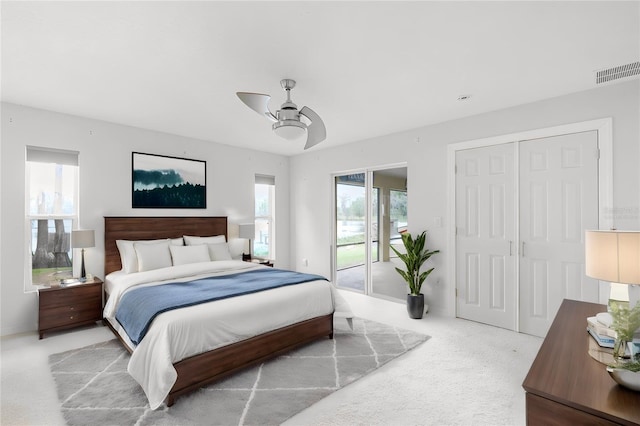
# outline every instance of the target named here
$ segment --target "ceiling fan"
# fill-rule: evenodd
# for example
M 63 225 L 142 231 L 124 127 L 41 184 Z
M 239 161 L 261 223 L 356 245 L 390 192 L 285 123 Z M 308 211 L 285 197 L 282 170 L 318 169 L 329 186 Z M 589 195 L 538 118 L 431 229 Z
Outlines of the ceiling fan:
M 275 133 L 283 138 L 292 140 L 303 136 L 306 130 L 307 136 L 307 140 L 304 148 L 305 150 L 323 141 L 326 137 L 326 128 L 321 118 L 312 110 L 306 106 L 298 111 L 296 104 L 291 101 L 290 92 L 296 85 L 296 81 L 291 79 L 284 79 L 279 82 L 287 94 L 287 99 L 276 112 L 275 115 L 270 111 L 268 106 L 271 96 L 266 94 L 243 92 L 236 93 L 240 100 L 253 110 L 264 116 L 273 122 L 272 128 Z M 307 125 L 301 118 L 301 115 L 311 122 Z

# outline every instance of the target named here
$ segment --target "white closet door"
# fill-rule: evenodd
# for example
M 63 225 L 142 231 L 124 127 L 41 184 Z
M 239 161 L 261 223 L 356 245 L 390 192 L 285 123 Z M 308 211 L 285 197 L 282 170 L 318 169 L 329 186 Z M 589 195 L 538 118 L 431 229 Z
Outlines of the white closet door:
M 598 143 L 596 130 L 521 142 L 519 146 L 520 184 L 519 210 L 520 218 L 520 331 L 539 336 L 545 336 L 563 298 L 598 302 L 598 282 L 585 276 L 584 259 L 584 229 L 598 229 Z
M 460 151 L 456 153 L 456 264 L 457 313 L 459 317 L 514 330 L 516 326 L 516 282 L 515 266 L 517 259 L 515 243 L 515 220 L 516 204 L 515 200 L 514 143 Z

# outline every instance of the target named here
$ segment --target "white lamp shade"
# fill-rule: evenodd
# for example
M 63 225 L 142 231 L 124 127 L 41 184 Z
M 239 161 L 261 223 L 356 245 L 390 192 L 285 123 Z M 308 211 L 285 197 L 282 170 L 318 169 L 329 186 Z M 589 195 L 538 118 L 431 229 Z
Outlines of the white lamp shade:
M 640 284 L 640 231 L 585 231 L 585 253 L 586 275 L 597 279 L 616 283 L 633 284 Z
M 305 134 L 304 130 L 296 127 L 280 127 L 275 130 L 276 134 L 279 136 L 289 140 L 294 140 L 300 138 Z
M 289 121 L 290 124 L 286 125 L 280 124 L 282 122 L 274 123 L 272 127 L 275 133 L 279 136 L 285 139 L 292 140 L 298 139 L 305 135 L 306 132 L 304 124 L 296 122 Z
M 247 224 L 240 224 L 239 227 L 239 238 L 250 239 L 250 240 L 255 238 L 255 224 L 253 223 L 249 223 Z
M 94 230 L 72 230 L 72 248 L 89 248 L 95 246 L 95 234 Z

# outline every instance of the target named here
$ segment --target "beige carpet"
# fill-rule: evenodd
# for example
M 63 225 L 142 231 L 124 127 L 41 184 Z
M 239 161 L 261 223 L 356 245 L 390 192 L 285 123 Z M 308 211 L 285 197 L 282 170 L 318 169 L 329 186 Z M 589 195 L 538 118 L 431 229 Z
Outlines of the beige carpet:
M 366 320 L 355 318 L 353 331 L 349 329 L 345 320 L 336 318 L 334 340 L 322 339 L 290 353 L 237 374 L 224 381 L 211 385 L 177 400 L 171 408 L 163 406 L 157 410 L 150 410 L 142 390 L 126 371 L 129 354 L 114 340 L 50 356 L 49 361 L 65 419 L 69 425 L 104 424 L 114 425 L 147 424 L 179 425 L 198 424 L 239 425 L 277 425 L 332 393 L 365 375 L 427 340 L 430 336 Z

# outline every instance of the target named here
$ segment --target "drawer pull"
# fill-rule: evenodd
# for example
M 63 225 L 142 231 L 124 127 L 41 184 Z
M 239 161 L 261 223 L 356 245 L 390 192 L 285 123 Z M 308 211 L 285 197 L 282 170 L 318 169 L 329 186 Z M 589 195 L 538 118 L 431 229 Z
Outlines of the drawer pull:
M 76 308 L 74 307 L 70 307 L 70 311 L 71 309 L 72 311 Z
M 69 319 L 72 320 L 75 318 L 72 316 L 70 316 Z

